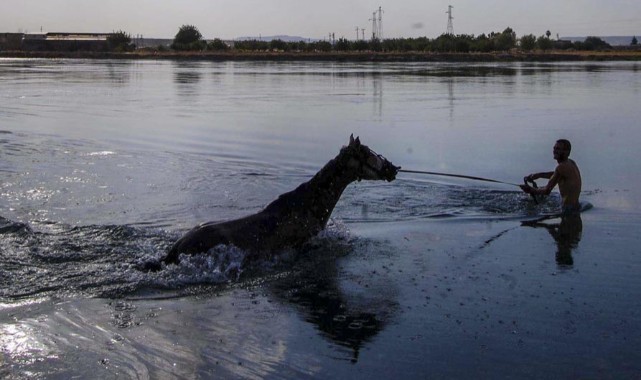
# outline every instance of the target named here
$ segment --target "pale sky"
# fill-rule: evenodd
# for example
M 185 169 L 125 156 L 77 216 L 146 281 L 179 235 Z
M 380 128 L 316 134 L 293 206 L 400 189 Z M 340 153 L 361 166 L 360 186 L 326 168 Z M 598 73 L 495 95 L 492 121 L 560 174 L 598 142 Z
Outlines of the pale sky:
M 478 34 L 495 31 L 499 32 L 510 26 L 520 36 L 530 33 L 539 36 L 550 30 L 553 36 L 601 36 L 632 35 L 641 36 L 641 0 L 488 0 L 484 1 L 462 0 L 345 0 L 310 1 L 306 0 L 101 0 L 0 0 L 0 32 L 54 32 L 108 32 L 122 30 L 133 35 L 141 34 L 145 37 L 172 38 L 183 24 L 195 25 L 206 39 L 220 38 L 229 39 L 244 36 L 257 36 L 286 35 L 323 39 L 332 31 L 336 37 L 356 38 L 356 27 L 365 28 L 366 38 L 372 34 L 372 14 L 380 5 L 383 10 L 383 38 L 424 36 L 435 38 L 447 30 L 447 5 L 453 5 L 454 34 Z

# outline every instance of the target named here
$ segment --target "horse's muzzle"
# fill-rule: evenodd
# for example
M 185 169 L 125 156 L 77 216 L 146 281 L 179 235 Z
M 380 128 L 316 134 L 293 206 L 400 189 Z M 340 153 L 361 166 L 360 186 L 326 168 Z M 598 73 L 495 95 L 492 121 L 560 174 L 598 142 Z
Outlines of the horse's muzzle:
M 386 181 L 390 182 L 396 179 L 396 175 L 401 168 L 402 167 L 393 165 L 391 162 L 387 161 L 384 165 L 382 170 L 381 171 L 381 175 Z

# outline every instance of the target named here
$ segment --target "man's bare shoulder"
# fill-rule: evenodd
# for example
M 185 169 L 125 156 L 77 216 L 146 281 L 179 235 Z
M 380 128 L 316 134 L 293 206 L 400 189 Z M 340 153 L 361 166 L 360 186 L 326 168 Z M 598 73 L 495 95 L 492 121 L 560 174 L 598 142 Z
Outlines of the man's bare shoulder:
M 560 163 L 559 163 L 555 169 L 555 173 L 560 176 L 565 178 L 570 177 L 574 177 L 578 171 L 578 167 L 576 163 L 572 160 L 569 159 L 565 161 Z

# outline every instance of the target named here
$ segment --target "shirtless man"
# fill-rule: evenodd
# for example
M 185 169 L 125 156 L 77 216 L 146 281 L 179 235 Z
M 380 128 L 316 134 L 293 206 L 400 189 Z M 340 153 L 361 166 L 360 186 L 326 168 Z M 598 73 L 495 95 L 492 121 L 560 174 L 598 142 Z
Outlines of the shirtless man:
M 529 194 L 538 195 L 548 195 L 558 183 L 562 201 L 562 213 L 567 215 L 580 212 L 581 207 L 579 201 L 579 197 L 582 185 L 580 172 L 578 166 L 573 160 L 569 159 L 571 149 L 571 145 L 569 141 L 564 139 L 556 140 L 553 150 L 553 155 L 558 164 L 553 172 L 549 172 L 533 173 L 524 178 L 527 182 L 541 178 L 550 179 L 546 186 L 536 189 L 526 184 L 520 186 L 523 191 Z

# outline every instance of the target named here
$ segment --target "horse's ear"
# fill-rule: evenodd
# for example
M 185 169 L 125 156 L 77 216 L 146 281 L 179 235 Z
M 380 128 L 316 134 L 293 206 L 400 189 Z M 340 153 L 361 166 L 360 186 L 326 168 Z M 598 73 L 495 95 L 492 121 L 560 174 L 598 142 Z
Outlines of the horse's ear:
M 350 140 L 348 145 L 351 146 L 354 142 L 354 138 L 352 133 L 350 136 Z

